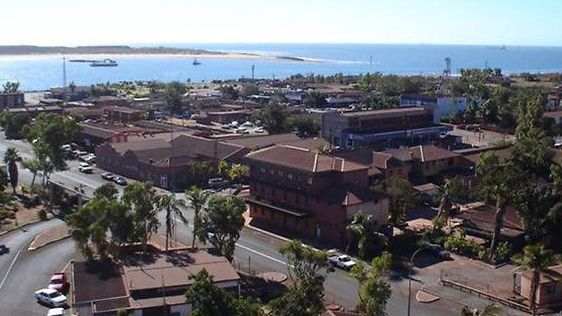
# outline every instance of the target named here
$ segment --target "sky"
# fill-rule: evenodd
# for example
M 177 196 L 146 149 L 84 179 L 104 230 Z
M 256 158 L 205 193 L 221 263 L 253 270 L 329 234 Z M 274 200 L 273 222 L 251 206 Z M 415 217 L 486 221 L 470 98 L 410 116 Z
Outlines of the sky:
M 314 0 L 78 0 L 0 0 L 0 25 L 4 26 L 0 36 L 0 45 L 96 45 L 141 43 L 152 44 L 179 43 L 402 43 L 562 46 L 562 1 L 557 0 Z

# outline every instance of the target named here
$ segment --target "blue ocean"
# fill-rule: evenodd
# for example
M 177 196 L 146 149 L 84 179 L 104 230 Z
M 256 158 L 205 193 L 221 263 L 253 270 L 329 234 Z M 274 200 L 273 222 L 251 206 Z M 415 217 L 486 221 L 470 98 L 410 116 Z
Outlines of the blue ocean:
M 145 57 L 132 56 L 116 57 L 119 67 L 89 67 L 87 63 L 66 63 L 67 83 L 73 82 L 78 85 L 89 85 L 100 83 L 139 80 L 146 80 L 207 82 L 214 79 L 235 79 L 252 76 L 251 67 L 255 64 L 255 78 L 283 78 L 297 73 L 332 74 L 336 73 L 355 74 L 379 72 L 387 74 L 420 75 L 430 75 L 441 74 L 445 66 L 444 58 L 449 57 L 452 61 L 452 73 L 457 74 L 461 68 L 501 68 L 504 74 L 526 72 L 537 73 L 558 72 L 562 71 L 562 47 L 486 46 L 439 45 L 417 44 L 400 45 L 396 44 L 171 44 L 167 43 L 158 45 L 181 48 L 185 47 L 230 52 L 254 53 L 270 56 L 307 57 L 318 61 L 300 62 L 283 60 L 234 59 L 230 58 L 198 58 L 202 65 L 194 66 L 191 58 L 149 56 Z M 43 90 L 63 85 L 62 57 L 54 56 L 20 56 L 14 57 L 0 56 L 0 83 L 7 81 L 19 81 L 24 91 Z M 152 45 L 135 45 L 136 46 L 156 46 Z

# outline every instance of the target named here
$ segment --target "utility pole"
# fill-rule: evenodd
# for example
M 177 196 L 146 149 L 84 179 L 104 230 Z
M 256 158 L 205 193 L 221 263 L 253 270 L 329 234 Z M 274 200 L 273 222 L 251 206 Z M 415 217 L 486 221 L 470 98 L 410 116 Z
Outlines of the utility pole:
M 252 73 L 252 77 L 251 77 L 253 81 L 255 79 L 255 75 L 254 77 L 255 71 L 255 65 L 252 65 L 251 68 Z
M 66 67 L 65 56 L 63 56 L 63 94 L 65 102 L 66 100 L 66 80 L 67 82 L 66 73 Z

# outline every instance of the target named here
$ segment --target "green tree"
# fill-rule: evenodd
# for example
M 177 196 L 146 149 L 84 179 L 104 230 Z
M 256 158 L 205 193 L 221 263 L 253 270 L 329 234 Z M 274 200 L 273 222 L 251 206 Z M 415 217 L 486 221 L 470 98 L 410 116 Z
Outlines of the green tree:
M 230 85 L 226 85 L 228 86 L 221 86 L 219 89 L 222 95 L 222 98 L 228 100 L 234 100 L 238 99 L 239 93 L 237 89 Z
M 447 223 L 451 213 L 452 208 L 455 202 L 459 200 L 463 190 L 462 185 L 459 178 L 455 177 L 456 178 L 447 179 L 444 185 L 440 189 L 440 194 L 441 196 L 438 214 L 434 220 L 434 225 L 436 228 L 440 229 L 439 225 L 435 225 L 437 223 Z
M 143 255 L 146 253 L 147 245 L 150 236 L 157 231 L 160 224 L 157 217 L 158 211 L 156 207 L 157 198 L 156 197 L 156 192 L 152 184 L 147 182 L 135 182 L 126 186 L 122 197 L 122 201 L 128 208 L 132 210 L 132 216 L 135 234 L 133 239 L 142 241 L 143 249 Z
M 242 96 L 247 97 L 254 95 L 259 95 L 260 92 L 258 86 L 254 84 L 248 84 L 242 86 L 241 93 Z
M 20 83 L 18 82 L 11 82 L 7 81 L 3 86 L 3 93 L 16 93 L 19 91 Z
M 166 244 L 166 248 L 165 250 L 168 254 L 169 241 L 174 235 L 176 227 L 176 220 L 180 220 L 184 224 L 189 223 L 183 213 L 183 209 L 185 209 L 186 205 L 184 201 L 176 198 L 174 194 L 169 195 L 162 195 L 158 197 L 156 205 L 157 209 L 165 212 Z
M 180 115 L 183 111 L 183 104 L 182 99 L 187 90 L 185 85 L 177 81 L 173 81 L 166 85 L 164 93 L 165 102 L 167 107 L 173 115 Z
M 40 161 L 41 169 L 43 173 L 43 184 L 45 186 L 50 174 L 54 170 L 63 170 L 66 168 L 65 153 L 61 148 L 64 144 L 70 143 L 80 131 L 80 127 L 74 118 L 51 113 L 49 114 L 42 113 L 30 124 L 26 125 L 23 132 L 27 140 L 32 143 L 36 158 Z
M 379 187 L 375 186 L 375 190 L 384 192 L 390 197 L 389 210 L 389 220 L 392 224 L 397 225 L 401 224 L 404 221 L 407 211 L 415 207 L 419 204 L 419 195 L 410 182 L 397 176 L 393 176 L 389 178 Z
M 202 220 L 200 215 L 203 208 L 207 202 L 209 196 L 208 192 L 207 192 L 196 186 L 191 186 L 185 193 L 190 206 L 193 208 L 194 212 L 193 235 L 192 244 L 192 249 L 196 248 L 195 247 L 195 243 L 196 239 L 200 236 L 205 236 L 206 234 L 201 232 L 202 228 Z M 205 242 L 205 237 L 200 240 Z
M 281 316 L 299 315 L 306 316 L 313 316 L 320 315 L 324 309 L 324 291 L 323 284 L 329 271 L 328 267 L 327 254 L 322 251 L 318 251 L 303 245 L 299 240 L 292 240 L 282 244 L 279 251 L 288 261 L 288 270 L 294 285 L 288 293 L 270 303 L 272 315 Z
M 216 286 L 213 282 L 212 278 L 204 268 L 203 270 L 189 278 L 194 281 L 188 288 L 186 294 L 186 302 L 191 304 L 195 307 L 192 314 L 194 316 L 259 316 L 264 314 L 256 303 L 254 304 L 244 299 L 237 298 L 231 293 Z
M 288 119 L 287 121 L 288 114 L 280 105 L 276 104 L 271 104 L 264 109 L 260 110 L 255 117 L 256 119 L 260 120 L 267 132 L 271 134 L 277 134 L 286 132 L 289 128 Z
M 248 167 L 244 165 L 237 163 L 238 164 L 233 164 L 228 171 L 228 175 L 230 179 L 234 182 L 240 182 L 243 178 L 245 176 L 248 174 Z
M 353 267 L 349 274 L 359 281 L 358 295 L 359 302 L 356 309 L 361 315 L 370 316 L 382 316 L 386 315 L 386 304 L 391 295 L 391 287 L 387 280 L 391 265 L 392 258 L 389 252 L 384 252 L 378 257 L 373 259 L 371 263 L 371 268 L 368 272 L 362 262 Z
M 33 175 L 31 183 L 31 185 L 29 186 L 33 187 L 34 186 L 37 174 L 41 169 L 40 161 L 34 158 L 35 159 L 26 159 L 22 161 L 22 165 L 24 168 L 29 170 Z
M 4 155 L 4 163 L 6 163 L 8 167 L 8 172 L 11 186 L 15 195 L 18 182 L 18 169 L 17 162 L 22 160 L 16 148 L 8 148 Z
M 22 134 L 24 127 L 31 122 L 31 117 L 26 113 L 15 113 L 5 112 L 1 117 L 0 121 L 0 125 L 4 128 L 5 134 L 7 139 L 19 139 L 23 136 Z
M 312 118 L 298 117 L 290 119 L 289 123 L 292 127 L 297 133 L 301 137 L 314 137 L 318 135 L 320 127 L 316 124 Z
M 542 244 L 527 245 L 523 250 L 523 253 L 513 257 L 514 262 L 518 264 L 517 271 L 527 271 L 531 272 L 531 285 L 529 303 L 530 308 L 533 316 L 536 315 L 536 296 L 541 274 L 545 275 L 553 279 L 560 279 L 562 275 L 556 271 L 551 269 L 550 267 L 556 264 L 560 261 L 550 250 L 546 250 Z
M 94 193 L 94 198 L 105 198 L 109 200 L 116 200 L 119 193 L 118 189 L 116 187 L 113 183 L 104 183 L 104 184 L 95 189 L 93 195 Z
M 325 97 L 321 94 L 317 92 L 306 92 L 303 98 L 303 103 L 308 106 L 310 107 L 317 108 L 323 108 L 327 106 L 327 102 Z
M 229 261 L 233 260 L 235 245 L 238 240 L 245 221 L 243 215 L 246 209 L 246 204 L 242 199 L 235 197 L 227 197 L 215 195 L 210 198 L 205 208 L 204 214 L 201 214 L 201 229 L 199 233 L 200 238 L 210 242 L 217 250 L 221 255 L 226 257 Z
M 362 259 L 367 260 L 378 250 L 382 249 L 388 244 L 388 240 L 385 235 L 375 230 L 375 224 L 372 219 L 371 215 L 360 213 L 356 213 L 353 218 L 352 222 L 347 225 L 346 228 L 353 236 L 353 242 L 357 244 L 358 254 Z

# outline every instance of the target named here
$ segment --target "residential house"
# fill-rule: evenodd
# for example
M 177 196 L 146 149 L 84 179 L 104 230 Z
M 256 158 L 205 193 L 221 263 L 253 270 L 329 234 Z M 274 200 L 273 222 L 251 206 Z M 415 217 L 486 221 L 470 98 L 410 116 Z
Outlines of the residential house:
M 214 283 L 217 287 L 238 293 L 241 281 L 240 277 L 231 264 L 223 257 L 212 255 L 203 250 L 194 251 L 182 250 L 174 250 L 168 255 L 150 252 L 146 255 L 151 259 L 142 258 L 140 253 L 127 254 L 119 263 L 75 261 L 71 262 L 70 277 L 72 292 L 70 305 L 81 316 L 96 316 L 117 315 L 118 310 L 127 310 L 129 315 L 140 316 L 163 315 L 188 316 L 192 314 L 193 306 L 186 302 L 185 293 L 187 288 L 194 283 L 192 277 L 204 269 L 208 272 Z
M 156 186 L 174 191 L 183 189 L 197 179 L 190 177 L 192 162 L 205 162 L 212 166 L 217 165 L 219 161 L 224 160 L 231 163 L 240 161 L 249 150 L 242 146 L 190 135 L 180 135 L 170 140 L 159 137 L 151 137 L 140 140 L 117 143 L 106 143 L 96 148 L 96 163 L 99 168 L 118 174 L 141 181 L 151 181 Z
M 539 277 L 539 282 L 536 294 L 535 302 L 538 309 L 554 309 L 562 307 L 562 280 L 558 278 L 554 278 L 543 273 L 541 273 Z M 530 301 L 531 290 L 532 271 L 522 271 L 514 274 L 514 293 L 520 295 Z M 562 275 L 562 265 L 557 265 L 549 268 Z
M 246 156 L 245 161 L 250 167 L 250 195 L 247 201 L 250 207 L 250 217 L 258 222 L 266 224 L 274 229 L 289 234 L 342 246 L 348 241 L 346 226 L 356 213 L 371 214 L 378 229 L 387 223 L 389 199 L 386 195 L 373 192 L 368 189 L 368 167 L 337 157 L 325 155 L 311 150 L 286 145 L 270 147 L 250 153 Z

